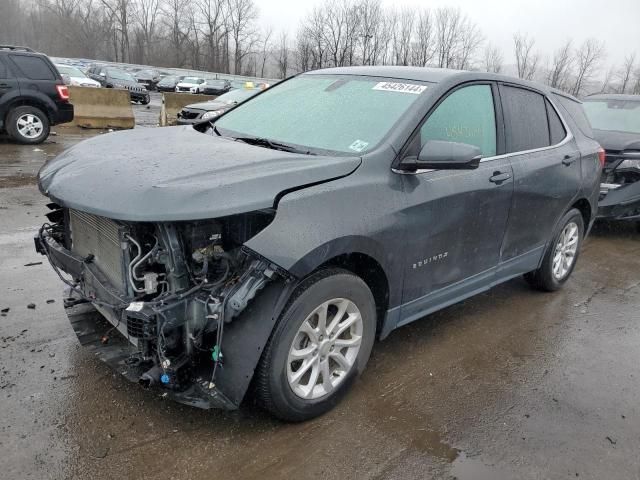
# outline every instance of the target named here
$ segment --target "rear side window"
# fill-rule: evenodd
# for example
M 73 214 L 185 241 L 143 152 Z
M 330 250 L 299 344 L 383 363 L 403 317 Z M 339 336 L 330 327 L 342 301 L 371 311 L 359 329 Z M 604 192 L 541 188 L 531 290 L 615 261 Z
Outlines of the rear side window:
M 56 80 L 57 78 L 45 60 L 37 56 L 15 55 L 11 55 L 12 60 L 26 77 L 33 80 Z
M 569 114 L 581 132 L 586 136 L 590 138 L 594 138 L 592 127 L 584 111 L 582 104 L 569 98 L 553 93 L 553 100 L 558 102 Z
M 7 67 L 4 65 L 2 59 L 0 59 L 0 78 L 9 78 L 8 71 Z
M 554 108 L 548 100 L 546 100 L 547 113 L 549 122 L 549 128 L 551 140 L 551 144 L 555 145 L 561 142 L 566 136 L 566 131 L 558 114 Z
M 496 127 L 494 106 L 492 90 L 490 85 L 471 85 L 455 91 L 444 100 L 429 117 L 420 129 L 421 141 L 421 146 L 432 140 L 437 140 L 463 143 L 479 147 L 484 158 L 496 155 Z
M 501 96 L 507 119 L 506 126 L 508 132 L 507 139 L 507 153 L 530 150 L 550 146 L 549 127 L 546 110 L 545 99 L 541 94 L 525 89 L 508 86 L 503 86 L 501 90 Z

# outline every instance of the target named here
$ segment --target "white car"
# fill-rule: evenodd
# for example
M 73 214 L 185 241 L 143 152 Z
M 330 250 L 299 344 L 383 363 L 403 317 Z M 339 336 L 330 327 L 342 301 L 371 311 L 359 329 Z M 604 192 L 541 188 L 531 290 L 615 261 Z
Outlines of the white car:
M 79 68 L 73 66 L 61 64 L 55 64 L 56 67 L 61 75 L 64 79 L 68 78 L 68 84 L 72 86 L 93 87 L 101 87 L 101 84 L 85 75 Z
M 201 93 L 205 83 L 205 79 L 198 77 L 185 77 L 182 81 L 177 84 L 174 90 L 179 93 L 190 93 L 197 94 Z

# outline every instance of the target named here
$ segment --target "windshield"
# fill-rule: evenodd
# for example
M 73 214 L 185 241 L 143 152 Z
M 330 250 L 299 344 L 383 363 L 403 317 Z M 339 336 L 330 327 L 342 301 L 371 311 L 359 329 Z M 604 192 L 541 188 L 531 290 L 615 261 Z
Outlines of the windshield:
M 254 99 L 231 111 L 216 122 L 217 128 L 232 130 L 234 136 L 245 136 L 256 137 L 318 149 L 360 154 L 376 146 L 427 87 L 420 82 L 384 81 L 379 78 L 370 78 L 357 76 L 303 75 L 272 87 Z
M 159 84 L 170 84 L 174 83 L 179 80 L 179 77 L 177 76 L 165 76 L 160 80 Z
M 121 70 L 113 69 L 109 69 L 108 72 L 109 76 L 113 79 L 116 79 L 129 81 L 136 82 L 136 81 L 132 75 L 128 73 Z
M 260 91 L 256 89 L 236 89 L 238 90 L 233 90 L 222 95 L 221 95 L 215 99 L 215 102 L 222 102 L 228 104 L 239 103 L 253 96 Z
M 201 78 L 193 77 L 187 77 L 182 80 L 182 83 L 199 84 L 204 82 L 205 81 Z
M 64 65 L 56 65 L 57 69 L 58 69 L 59 73 L 68 75 L 71 77 L 75 77 L 86 78 L 86 76 L 82 71 L 75 67 Z
M 584 101 L 584 107 L 587 115 L 594 129 L 627 132 L 640 134 L 640 101 L 611 99 L 613 100 L 600 100 Z

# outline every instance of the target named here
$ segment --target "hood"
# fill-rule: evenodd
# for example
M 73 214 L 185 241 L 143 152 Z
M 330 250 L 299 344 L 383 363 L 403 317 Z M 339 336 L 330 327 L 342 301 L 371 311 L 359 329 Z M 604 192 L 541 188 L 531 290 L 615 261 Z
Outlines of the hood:
M 220 109 L 224 109 L 229 108 L 236 104 L 230 104 L 223 102 L 214 100 L 214 101 L 201 102 L 193 104 L 187 105 L 185 108 L 202 110 L 209 111 Z
M 38 174 L 39 189 L 46 195 L 61 205 L 105 217 L 127 221 L 172 221 L 214 218 L 271 207 L 281 192 L 349 175 L 360 165 L 361 159 L 357 157 L 310 156 L 273 150 L 199 132 L 189 126 L 134 130 L 104 134 L 77 144 L 46 164 Z
M 619 131 L 601 130 L 594 129 L 595 138 L 606 151 L 640 150 L 640 134 Z
M 185 87 L 197 87 L 205 84 L 188 83 L 184 82 L 180 82 L 176 85 L 178 86 Z

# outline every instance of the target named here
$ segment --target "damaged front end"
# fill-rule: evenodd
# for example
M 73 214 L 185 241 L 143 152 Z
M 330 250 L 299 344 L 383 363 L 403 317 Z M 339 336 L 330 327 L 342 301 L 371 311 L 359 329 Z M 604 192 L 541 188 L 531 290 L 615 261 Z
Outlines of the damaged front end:
M 37 250 L 48 258 L 55 271 L 68 286 L 65 307 L 81 343 L 129 379 L 140 382 L 144 387 L 159 387 L 177 401 L 201 408 L 238 408 L 248 386 L 290 282 L 289 273 L 242 245 L 272 221 L 275 211 L 267 210 L 231 216 L 220 219 L 164 223 L 122 222 L 50 204 L 49 223 L 43 225 L 35 239 Z
M 605 167 L 603 168 L 598 217 L 603 219 L 640 221 L 640 151 L 627 150 L 623 151 L 615 151 L 607 150 Z

